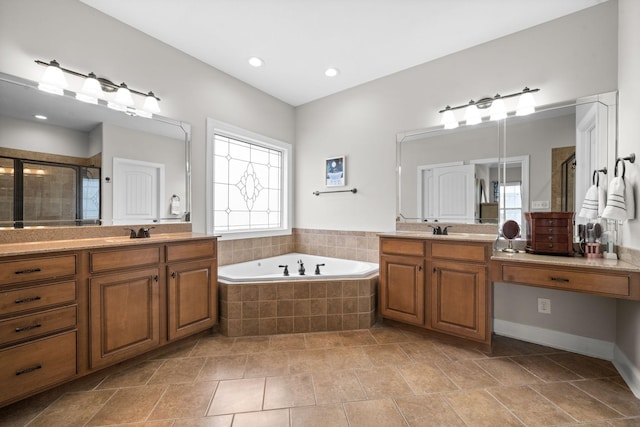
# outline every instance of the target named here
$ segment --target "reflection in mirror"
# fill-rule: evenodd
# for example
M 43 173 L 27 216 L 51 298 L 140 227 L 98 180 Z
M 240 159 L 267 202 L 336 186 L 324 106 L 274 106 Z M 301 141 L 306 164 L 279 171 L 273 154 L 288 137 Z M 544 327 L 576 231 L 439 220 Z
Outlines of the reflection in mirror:
M 512 116 L 498 122 L 485 121 L 475 126 L 465 126 L 452 130 L 445 130 L 440 127 L 398 133 L 397 138 L 397 216 L 399 221 L 414 222 L 503 223 L 508 219 L 516 220 L 524 230 L 524 213 L 528 211 L 577 211 L 580 206 L 594 170 L 603 168 L 611 158 L 608 154 L 615 143 L 615 94 L 606 94 L 582 99 L 577 102 L 541 108 L 534 114 L 520 117 Z M 607 179 L 601 175 L 601 185 Z
M 94 105 L 77 101 L 71 92 L 58 96 L 39 91 L 35 82 L 0 73 L 0 178 L 2 205 L 0 209 L 0 227 L 21 227 L 63 225 L 118 224 L 139 224 L 190 221 L 190 124 L 158 116 L 151 119 L 131 116 L 108 108 L 104 102 Z M 128 164 L 127 168 L 113 169 L 119 159 Z M 36 114 L 46 116 L 46 120 L 34 118 Z

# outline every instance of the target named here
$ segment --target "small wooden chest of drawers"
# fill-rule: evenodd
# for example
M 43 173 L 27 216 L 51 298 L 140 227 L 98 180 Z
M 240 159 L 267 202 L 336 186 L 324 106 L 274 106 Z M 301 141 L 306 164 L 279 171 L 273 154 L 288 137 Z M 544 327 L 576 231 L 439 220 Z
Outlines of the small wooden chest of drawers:
M 527 212 L 525 215 L 527 223 L 527 228 L 526 232 L 527 240 L 527 244 L 526 248 L 527 252 L 534 253 L 560 255 L 573 255 L 573 224 L 574 212 Z

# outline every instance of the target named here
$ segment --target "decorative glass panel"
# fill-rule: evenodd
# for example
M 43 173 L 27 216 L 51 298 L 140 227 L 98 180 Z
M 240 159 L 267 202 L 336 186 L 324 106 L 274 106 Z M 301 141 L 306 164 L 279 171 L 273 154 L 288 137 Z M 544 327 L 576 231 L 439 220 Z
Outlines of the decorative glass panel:
M 216 133 L 214 144 L 214 232 L 220 232 L 246 230 L 259 230 L 281 228 L 283 163 L 283 154 L 281 150 L 243 141 Z

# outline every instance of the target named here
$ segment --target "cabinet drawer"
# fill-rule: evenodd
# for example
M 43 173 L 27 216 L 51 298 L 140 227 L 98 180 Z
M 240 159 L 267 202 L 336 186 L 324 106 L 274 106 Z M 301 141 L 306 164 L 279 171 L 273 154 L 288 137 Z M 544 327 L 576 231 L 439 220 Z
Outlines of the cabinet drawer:
M 380 252 L 386 254 L 395 254 L 405 256 L 425 256 L 425 243 L 423 240 L 403 239 L 391 239 L 385 238 L 380 240 Z
M 216 258 L 216 240 L 206 240 L 204 241 L 198 241 L 186 243 L 168 244 L 166 250 L 167 250 L 166 254 L 167 262 L 171 262 L 185 260 L 203 258 Z
M 39 336 L 69 328 L 75 327 L 76 323 L 76 306 L 70 306 L 36 313 L 29 315 L 11 318 L 6 320 L 0 321 L 0 345 L 23 340 L 32 337 Z
M 541 234 L 548 235 L 564 235 L 566 236 L 568 232 L 567 227 L 556 227 L 548 226 L 550 227 L 544 226 L 536 226 L 535 229 L 534 233 L 536 236 Z
M 568 290 L 597 293 L 605 295 L 618 296 L 630 296 L 630 276 L 620 275 L 602 274 L 550 269 L 543 269 L 506 265 L 502 267 L 502 280 L 505 282 L 511 282 L 549 287 Z
M 535 244 L 556 243 L 566 243 L 569 241 L 569 237 L 565 230 L 565 234 L 536 234 Z
M 63 282 L 22 288 L 5 291 L 0 291 L 0 315 L 8 314 L 66 303 L 73 302 L 76 300 L 76 281 Z
M 71 276 L 76 274 L 76 255 L 64 255 L 61 256 L 34 258 L 6 261 L 0 262 L 0 285 L 21 283 L 39 280 L 54 279 L 60 277 Z
M 91 273 L 96 273 L 138 267 L 156 265 L 161 262 L 161 248 L 158 246 L 151 246 L 149 247 L 130 249 L 123 249 L 95 252 L 90 252 L 90 269 Z
M 535 223 L 536 227 L 562 227 L 566 230 L 567 225 L 569 224 L 569 220 L 565 218 L 536 218 Z
M 456 243 L 438 242 L 433 242 L 431 245 L 431 256 L 434 258 L 443 258 L 449 260 L 454 260 L 469 261 L 482 262 L 486 260 L 488 256 L 488 247 L 484 245 L 472 245 Z
M 6 400 L 24 395 L 72 377 L 76 374 L 76 332 L 74 331 L 9 348 L 0 352 L 0 384 L 4 384 L 0 389 L 0 401 Z

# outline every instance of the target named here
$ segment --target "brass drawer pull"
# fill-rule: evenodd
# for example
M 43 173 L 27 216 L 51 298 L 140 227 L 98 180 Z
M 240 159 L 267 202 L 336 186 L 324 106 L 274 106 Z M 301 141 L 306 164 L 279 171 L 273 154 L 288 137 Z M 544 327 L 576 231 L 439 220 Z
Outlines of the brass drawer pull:
M 42 368 L 42 366 L 43 365 L 39 364 L 38 365 L 18 371 L 16 371 L 16 376 L 17 376 L 29 373 L 37 370 Z
M 41 298 L 40 296 L 37 296 L 33 297 L 29 297 L 15 300 L 15 304 L 19 304 L 24 303 L 36 301 L 40 300 Z
M 40 323 L 36 323 L 36 324 L 23 327 L 19 327 L 15 328 L 15 332 L 18 333 L 28 331 L 33 329 L 40 328 L 42 325 Z
M 29 269 L 17 271 L 16 270 L 15 274 L 28 274 L 32 273 L 41 272 L 41 269 L 39 268 L 35 268 L 33 269 Z
M 551 279 L 552 281 L 561 282 L 567 283 L 571 281 L 570 280 L 565 278 L 553 277 L 551 277 Z

